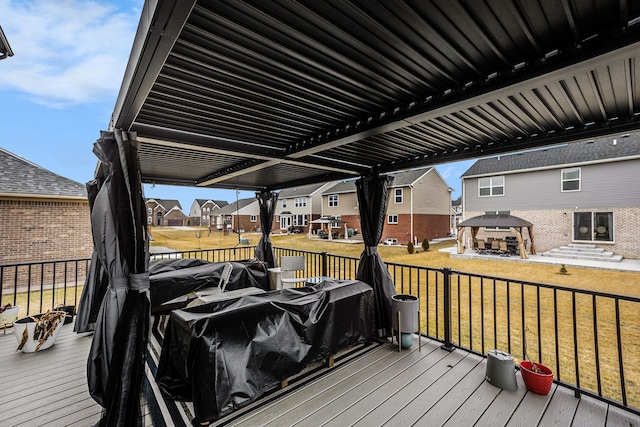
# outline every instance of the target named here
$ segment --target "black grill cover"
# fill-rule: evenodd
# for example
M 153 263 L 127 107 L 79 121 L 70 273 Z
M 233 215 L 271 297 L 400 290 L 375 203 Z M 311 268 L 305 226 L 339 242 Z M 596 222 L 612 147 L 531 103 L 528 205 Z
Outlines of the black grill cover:
M 312 361 L 329 356 L 349 346 L 370 341 L 375 333 L 373 289 L 363 282 L 330 280 L 315 286 L 277 291 L 172 312 L 167 328 L 156 379 L 161 391 L 169 397 L 178 400 L 193 401 L 197 423 L 212 421 L 252 402 L 288 377 L 299 372 Z

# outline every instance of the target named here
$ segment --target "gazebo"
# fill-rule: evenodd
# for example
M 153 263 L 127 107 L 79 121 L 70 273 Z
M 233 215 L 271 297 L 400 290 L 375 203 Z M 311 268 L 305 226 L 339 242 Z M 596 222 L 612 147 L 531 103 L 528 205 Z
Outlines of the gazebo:
M 533 231 L 533 224 L 521 218 L 505 214 L 486 214 L 481 216 L 473 217 L 458 224 L 458 237 L 457 239 L 458 253 L 464 253 L 463 239 L 462 239 L 464 228 L 470 227 L 472 240 L 474 240 L 480 227 L 495 227 L 504 228 L 506 227 L 513 228 L 515 231 L 520 257 L 524 259 L 528 258 L 522 234 L 522 228 L 527 227 L 531 242 L 530 254 L 536 254 L 535 249 Z

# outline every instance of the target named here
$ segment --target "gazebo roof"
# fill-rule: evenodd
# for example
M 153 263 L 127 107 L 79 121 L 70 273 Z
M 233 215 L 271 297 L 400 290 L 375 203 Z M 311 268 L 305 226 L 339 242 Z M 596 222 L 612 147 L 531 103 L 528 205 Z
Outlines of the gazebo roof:
M 505 214 L 486 214 L 472 218 L 471 218 L 462 222 L 457 226 L 461 227 L 531 227 L 533 224 L 521 218 Z

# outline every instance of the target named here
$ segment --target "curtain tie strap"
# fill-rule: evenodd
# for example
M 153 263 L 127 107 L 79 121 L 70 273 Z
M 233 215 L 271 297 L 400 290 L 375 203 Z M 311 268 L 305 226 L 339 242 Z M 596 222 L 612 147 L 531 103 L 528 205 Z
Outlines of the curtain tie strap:
M 140 292 L 146 292 L 150 286 L 149 273 L 147 272 L 136 274 L 130 274 L 130 289 Z
M 365 250 L 367 255 L 374 255 L 378 253 L 378 249 L 377 246 L 368 246 L 364 248 L 366 249 Z
M 110 279 L 109 284 L 111 288 L 116 289 L 127 289 L 128 287 L 128 279 L 125 277 L 118 277 Z

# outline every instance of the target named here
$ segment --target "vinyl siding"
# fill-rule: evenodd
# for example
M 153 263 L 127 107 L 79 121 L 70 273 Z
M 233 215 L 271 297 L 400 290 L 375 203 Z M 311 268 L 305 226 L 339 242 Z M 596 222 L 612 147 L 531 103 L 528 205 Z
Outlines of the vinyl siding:
M 433 169 L 419 180 L 414 186 L 414 213 L 419 214 L 442 215 L 450 216 L 450 197 L 449 187 Z
M 505 174 L 505 185 L 504 196 L 486 197 L 478 197 L 478 178 L 467 178 L 463 180 L 465 199 L 465 211 L 507 211 L 580 208 L 589 209 L 614 206 L 619 207 L 640 207 L 640 160 L 624 161 L 581 166 L 581 190 L 573 192 L 561 192 L 561 168 L 540 171 Z
M 328 207 L 328 196 L 332 194 L 327 194 L 323 195 L 323 216 L 332 216 L 351 215 L 358 214 L 357 205 L 357 195 L 354 191 L 353 193 L 342 193 L 338 194 L 339 198 L 338 203 L 338 207 Z

